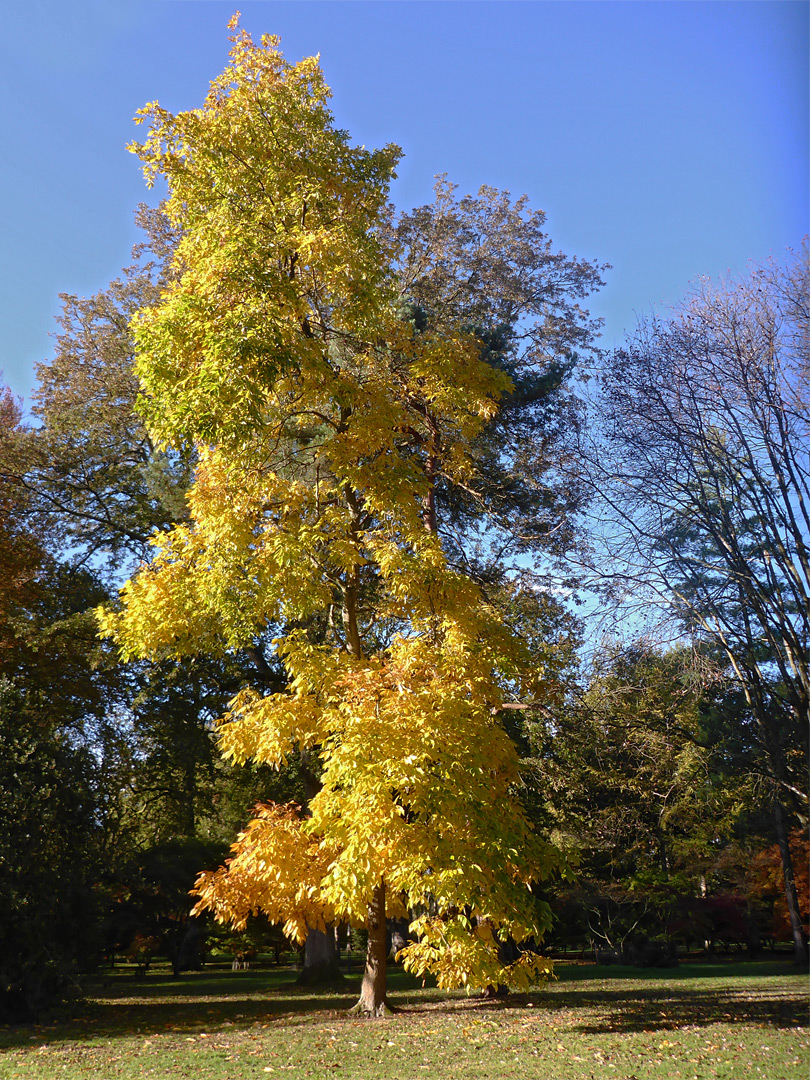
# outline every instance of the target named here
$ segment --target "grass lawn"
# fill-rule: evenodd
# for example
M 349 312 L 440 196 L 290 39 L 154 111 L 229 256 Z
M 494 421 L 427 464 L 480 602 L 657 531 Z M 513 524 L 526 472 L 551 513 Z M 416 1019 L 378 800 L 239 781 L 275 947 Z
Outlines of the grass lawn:
M 360 974 L 352 975 L 344 995 L 296 988 L 292 968 L 228 972 L 211 968 L 176 979 L 158 970 L 139 980 L 121 972 L 87 983 L 87 1002 L 79 1018 L 57 1024 L 0 1029 L 0 1079 L 5 1080 L 141 1080 L 148 1077 L 196 1080 L 321 1080 L 338 1076 L 353 1080 L 409 1080 L 420 1077 L 471 1080 L 580 1080 L 609 1077 L 624 1080 L 715 1078 L 807 1079 L 810 1074 L 810 1032 L 807 1009 L 807 979 L 782 960 L 761 962 L 690 963 L 665 973 L 558 963 L 557 978 L 547 989 L 494 1002 L 420 987 L 396 968 L 390 974 L 391 1001 L 399 1010 L 389 1019 L 374 1021 L 351 1019 L 344 1013 L 357 997 Z

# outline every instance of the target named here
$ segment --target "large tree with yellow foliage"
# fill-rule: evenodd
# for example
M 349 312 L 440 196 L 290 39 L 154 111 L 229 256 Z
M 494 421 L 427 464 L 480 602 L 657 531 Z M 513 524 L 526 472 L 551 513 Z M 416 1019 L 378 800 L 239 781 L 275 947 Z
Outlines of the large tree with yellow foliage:
M 161 301 L 133 320 L 143 412 L 154 439 L 167 446 L 196 448 L 198 466 L 189 497 L 190 520 L 154 536 L 155 557 L 124 586 L 120 611 L 101 613 L 103 627 L 127 656 L 176 656 L 251 648 L 268 631 L 285 674 L 283 689 L 262 685 L 240 691 L 219 723 L 222 750 L 230 759 L 280 764 L 301 752 L 317 765 L 319 788 L 307 807 L 264 805 L 238 838 L 227 866 L 198 880 L 198 906 L 237 926 L 261 910 L 297 938 L 340 918 L 368 928 L 370 945 L 358 1010 L 377 1016 L 385 1011 L 385 917 L 410 915 L 414 941 L 401 954 L 406 967 L 449 985 L 523 984 L 542 977 L 548 963 L 528 949 L 512 964 L 499 957 L 499 939 L 541 939 L 549 913 L 532 895 L 531 884 L 559 865 L 556 851 L 534 834 L 516 796 L 519 762 L 499 719 L 508 702 L 543 699 L 546 675 L 534 652 L 511 630 L 474 581 L 449 562 L 437 525 L 437 489 L 475 489 L 477 442 L 513 383 L 461 319 L 419 320 L 402 303 L 400 238 L 389 227 L 388 187 L 400 151 L 357 148 L 334 125 L 318 60 L 289 64 L 269 37 L 256 44 L 233 23 L 231 60 L 198 110 L 173 115 L 154 102 L 140 112 L 149 135 L 134 147 L 150 180 L 160 176 L 168 183 L 167 215 L 183 236 Z

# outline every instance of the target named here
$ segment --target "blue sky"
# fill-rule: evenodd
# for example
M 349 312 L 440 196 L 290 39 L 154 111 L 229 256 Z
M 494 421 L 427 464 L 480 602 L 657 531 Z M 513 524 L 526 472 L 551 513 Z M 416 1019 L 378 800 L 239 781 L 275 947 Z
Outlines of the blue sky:
M 254 34 L 278 33 L 289 60 L 320 52 L 338 124 L 368 146 L 397 142 L 406 152 L 392 195 L 402 209 L 430 201 L 434 174 L 445 172 L 466 193 L 485 183 L 529 195 L 532 205 L 546 210 L 550 238 L 565 252 L 612 263 L 607 287 L 591 305 L 606 320 L 605 345 L 617 344 L 639 315 L 677 301 L 698 276 L 743 272 L 748 264 L 797 245 L 809 230 L 808 5 L 803 0 L 746 2 L 577 2 L 437 2 L 405 0 L 263 2 L 259 0 L 29 0 L 6 10 L 0 50 L 0 113 L 4 144 L 0 195 L 3 253 L 0 299 L 0 367 L 15 393 L 28 396 L 34 383 L 34 362 L 50 356 L 59 291 L 88 295 L 105 285 L 126 264 L 136 235 L 131 212 L 147 195 L 135 158 L 126 152 L 136 108 L 155 98 L 172 111 L 196 107 L 227 58 L 227 20 L 239 6 L 244 27 Z

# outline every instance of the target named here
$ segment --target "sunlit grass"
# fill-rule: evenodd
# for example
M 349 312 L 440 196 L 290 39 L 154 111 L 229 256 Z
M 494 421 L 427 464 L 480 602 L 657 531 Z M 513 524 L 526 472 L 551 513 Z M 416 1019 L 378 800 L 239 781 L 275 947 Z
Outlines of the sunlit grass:
M 343 994 L 295 988 L 293 970 L 235 972 L 209 970 L 175 979 L 158 971 L 140 980 L 118 974 L 88 984 L 88 1002 L 80 1019 L 37 1028 L 0 1028 L 0 1077 L 36 1080 L 138 1080 L 142 1077 L 236 1080 L 269 1076 L 313 1080 L 340 1075 L 358 1080 L 402 1080 L 423 1076 L 497 1080 L 508 1077 L 560 1080 L 613 1077 L 623 1080 L 762 1077 L 766 1080 L 806 1080 L 810 1066 L 810 1032 L 807 1025 L 807 980 L 783 962 L 683 966 L 675 971 L 651 972 L 559 965 L 559 978 L 545 990 L 494 1002 L 420 987 L 398 970 L 391 975 L 391 1000 L 399 1011 L 383 1021 L 358 1020 L 345 1015 L 357 994 L 359 975 L 352 975 Z

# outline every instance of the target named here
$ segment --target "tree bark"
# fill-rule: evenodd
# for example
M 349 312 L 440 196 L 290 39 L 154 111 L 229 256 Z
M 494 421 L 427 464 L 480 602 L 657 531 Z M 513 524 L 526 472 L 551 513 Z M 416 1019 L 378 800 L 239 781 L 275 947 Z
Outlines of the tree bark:
M 362 642 L 359 629 L 357 605 L 360 586 L 358 567 L 354 567 L 346 576 L 342 589 L 343 597 L 343 619 L 346 648 L 353 657 L 360 658 L 363 654 Z M 361 504 L 356 492 L 350 489 L 346 493 L 346 501 L 351 513 L 351 525 L 350 534 L 353 541 L 359 543 Z
M 297 985 L 329 985 L 342 984 L 345 978 L 339 967 L 334 931 L 329 926 L 325 931 L 309 927 L 304 949 L 304 962 L 302 970 L 297 980 Z
M 368 940 L 366 962 L 360 997 L 351 1012 L 359 1015 L 373 1017 L 383 1017 L 392 1011 L 386 1001 L 387 977 L 386 963 L 387 959 L 387 927 L 385 913 L 385 895 L 386 887 L 384 880 L 375 888 L 368 910 Z
M 362 657 L 362 645 L 358 626 L 357 611 L 357 593 L 358 589 L 357 574 L 353 573 L 348 579 L 343 589 L 343 618 L 346 646 L 350 654 L 356 657 Z
M 435 488 L 435 480 L 437 468 L 437 457 L 431 454 L 426 463 L 425 472 L 430 484 L 429 489 L 423 499 L 423 510 L 422 517 L 423 523 L 428 532 L 436 534 L 437 530 L 437 522 Z
M 179 822 L 181 833 L 185 838 L 194 839 L 196 834 L 196 817 L 195 808 L 197 792 L 197 761 L 193 758 L 189 761 L 187 757 L 184 767 L 184 780 Z
M 774 803 L 774 815 L 777 839 L 782 863 L 785 887 L 786 902 L 790 920 L 794 947 L 794 959 L 797 965 L 805 966 L 808 958 L 808 941 L 802 925 L 801 915 L 789 844 L 789 839 L 782 806 L 777 798 Z

